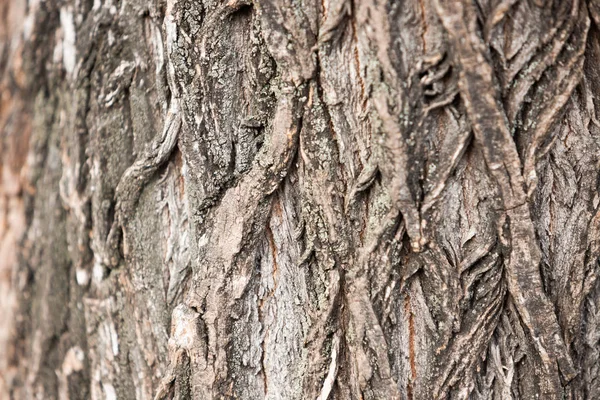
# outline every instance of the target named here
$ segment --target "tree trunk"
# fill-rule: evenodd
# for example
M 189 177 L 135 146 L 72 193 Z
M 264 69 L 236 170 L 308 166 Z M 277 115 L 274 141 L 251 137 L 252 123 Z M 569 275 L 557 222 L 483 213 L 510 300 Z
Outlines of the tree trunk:
M 538 399 L 600 399 L 600 142 L 600 72 L 600 0 L 150 0 L 0 0 L 0 399 Z

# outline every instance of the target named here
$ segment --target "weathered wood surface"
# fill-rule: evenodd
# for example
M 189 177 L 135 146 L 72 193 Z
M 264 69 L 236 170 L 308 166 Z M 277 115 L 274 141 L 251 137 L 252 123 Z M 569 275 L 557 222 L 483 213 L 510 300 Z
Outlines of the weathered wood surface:
M 165 0 L 0 0 L 0 399 L 497 399 L 600 399 L 600 195 L 600 99 L 600 2 L 593 0 Z

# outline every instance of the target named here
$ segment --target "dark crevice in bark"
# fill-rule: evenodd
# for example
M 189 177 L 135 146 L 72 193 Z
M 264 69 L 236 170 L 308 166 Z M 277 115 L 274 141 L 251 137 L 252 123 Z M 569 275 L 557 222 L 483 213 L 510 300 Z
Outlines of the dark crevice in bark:
M 22 3 L 6 0 L 0 8 L 0 364 L 0 398 L 99 399 L 131 398 L 350 399 L 448 399 L 595 398 L 600 396 L 598 259 L 600 255 L 599 134 L 597 108 L 600 8 L 596 1 L 440 0 L 379 1 L 327 0 L 300 3 L 286 0 L 228 1 L 52 1 Z

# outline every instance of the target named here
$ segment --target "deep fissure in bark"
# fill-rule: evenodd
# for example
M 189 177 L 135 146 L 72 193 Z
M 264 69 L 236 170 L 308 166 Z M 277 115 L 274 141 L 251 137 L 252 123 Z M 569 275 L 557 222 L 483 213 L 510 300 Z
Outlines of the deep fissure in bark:
M 187 398 L 298 399 L 567 399 L 600 398 L 600 285 L 597 281 L 600 250 L 600 123 L 596 116 L 600 58 L 600 4 L 595 0 L 254 0 L 170 0 L 0 1 L 0 399 L 183 399 Z

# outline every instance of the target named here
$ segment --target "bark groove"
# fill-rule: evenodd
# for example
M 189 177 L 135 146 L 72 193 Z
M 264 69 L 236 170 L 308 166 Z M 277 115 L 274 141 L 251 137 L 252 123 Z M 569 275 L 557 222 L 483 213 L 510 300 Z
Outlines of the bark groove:
M 47 0 L 0 0 L 0 399 L 419 399 L 600 399 L 600 195 L 600 124 L 597 114 L 600 85 L 600 2 L 591 0 Z

